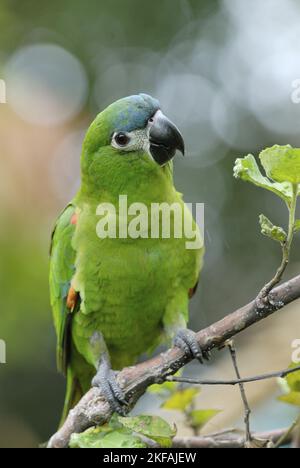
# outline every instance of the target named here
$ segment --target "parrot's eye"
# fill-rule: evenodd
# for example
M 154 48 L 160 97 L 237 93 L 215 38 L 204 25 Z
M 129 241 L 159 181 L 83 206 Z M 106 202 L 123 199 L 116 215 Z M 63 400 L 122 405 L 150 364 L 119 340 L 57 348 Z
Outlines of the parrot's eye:
M 114 138 L 118 146 L 122 146 L 122 147 L 126 146 L 129 142 L 130 141 L 130 137 L 125 133 L 124 132 L 120 132 L 116 134 Z

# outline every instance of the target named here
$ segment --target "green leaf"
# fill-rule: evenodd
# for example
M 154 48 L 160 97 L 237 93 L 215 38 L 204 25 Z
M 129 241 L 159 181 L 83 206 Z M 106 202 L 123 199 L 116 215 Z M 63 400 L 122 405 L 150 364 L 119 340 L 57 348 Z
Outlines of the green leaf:
M 91 428 L 82 433 L 78 434 L 72 434 L 69 446 L 72 448 L 147 448 L 146 444 L 141 441 L 138 437 L 133 435 L 129 430 L 123 429 L 112 431 L 107 430 L 103 431 L 101 426 L 97 428 Z
M 272 239 L 281 243 L 285 242 L 287 238 L 287 235 L 285 231 L 280 227 L 273 225 L 273 224 L 265 215 L 261 214 L 259 218 L 261 229 L 262 234 Z
M 287 394 L 280 396 L 278 399 L 283 402 L 293 405 L 298 406 L 300 406 L 300 392 L 291 392 Z
M 285 378 L 286 381 L 290 390 L 293 392 L 299 392 L 300 394 L 300 371 L 295 371 L 295 372 L 288 374 Z M 294 363 L 289 366 L 290 369 L 296 368 L 294 367 L 299 367 L 299 363 L 296 364 Z
M 147 391 L 153 394 L 166 395 L 167 393 L 171 393 L 175 392 L 178 386 L 178 383 L 176 382 L 169 382 L 167 381 L 161 384 L 154 384 L 149 387 Z
M 165 420 L 157 416 L 142 415 L 134 417 L 119 417 L 119 421 L 128 429 L 134 432 L 142 435 L 159 443 L 160 447 L 171 447 L 172 443 L 172 439 L 176 433 L 176 428 L 172 428 Z
M 295 233 L 299 231 L 300 231 L 300 221 L 299 219 L 295 221 L 294 227 L 294 231 Z
M 183 411 L 187 409 L 191 404 L 196 396 L 200 393 L 200 389 L 192 388 L 186 388 L 188 389 L 179 390 L 172 394 L 170 398 L 162 405 L 162 408 L 172 410 L 178 410 Z
M 288 393 L 279 397 L 279 400 L 293 405 L 300 406 L 300 371 L 296 371 L 294 372 L 289 374 L 283 379 L 280 380 L 286 384 Z M 299 366 L 299 362 L 298 364 L 293 363 L 289 366 L 289 370 Z
M 107 426 L 110 431 L 118 430 L 123 428 L 122 424 L 120 423 L 118 414 L 114 412 L 110 420 L 109 419 L 109 423 L 104 426 L 101 426 L 101 428 Z
M 216 410 L 210 409 L 208 410 L 195 410 L 191 411 L 190 415 L 191 425 L 194 428 L 199 430 L 203 428 L 210 420 L 218 414 L 220 413 L 220 410 Z
M 267 148 L 260 153 L 259 157 L 268 177 L 280 183 L 285 182 L 289 182 L 292 184 L 300 184 L 300 148 L 293 148 L 289 145 L 284 146 L 274 145 L 273 147 Z
M 148 387 L 147 391 L 153 394 L 157 394 L 161 396 L 161 397 L 165 397 L 169 394 L 174 393 L 177 389 L 179 385 L 179 382 L 166 381 L 160 384 L 154 384 L 149 387 Z M 183 371 L 184 370 L 180 369 L 173 375 L 179 377 L 182 375 Z
M 292 198 L 292 189 L 289 183 L 280 183 L 272 182 L 266 177 L 262 175 L 259 168 L 253 155 L 249 154 L 248 156 L 236 160 L 234 168 L 234 177 L 239 178 L 242 180 L 250 182 L 257 186 L 258 186 L 273 192 L 276 194 L 289 204 Z

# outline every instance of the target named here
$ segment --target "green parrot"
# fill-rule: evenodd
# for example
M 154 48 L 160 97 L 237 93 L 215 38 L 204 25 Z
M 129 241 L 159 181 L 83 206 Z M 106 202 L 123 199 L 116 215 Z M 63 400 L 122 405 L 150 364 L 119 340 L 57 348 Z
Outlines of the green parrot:
M 143 354 L 153 352 L 157 346 L 172 340 L 174 344 L 201 361 L 205 356 L 196 341 L 194 332 L 187 329 L 189 299 L 195 292 L 202 264 L 203 242 L 195 222 L 174 186 L 172 161 L 177 149 L 184 154 L 184 141 L 178 129 L 162 112 L 158 101 L 144 93 L 127 97 L 114 102 L 98 115 L 87 131 L 83 144 L 81 163 L 81 186 L 77 194 L 58 218 L 52 237 L 50 268 L 50 293 L 57 339 L 57 357 L 58 367 L 67 377 L 66 395 L 62 421 L 91 385 L 99 387 L 115 412 L 126 414 L 126 403 L 123 393 L 116 380 L 117 371 L 128 365 L 134 365 Z M 194 249 L 186 249 L 187 236 L 176 236 L 172 228 L 168 239 L 161 235 L 154 236 L 142 234 L 138 237 L 120 236 L 98 236 L 97 229 L 99 218 L 98 205 L 105 203 L 115 207 L 118 215 L 119 195 L 127 195 L 127 204 L 141 203 L 151 210 L 152 204 L 176 204 L 189 219 L 200 240 L 200 245 Z

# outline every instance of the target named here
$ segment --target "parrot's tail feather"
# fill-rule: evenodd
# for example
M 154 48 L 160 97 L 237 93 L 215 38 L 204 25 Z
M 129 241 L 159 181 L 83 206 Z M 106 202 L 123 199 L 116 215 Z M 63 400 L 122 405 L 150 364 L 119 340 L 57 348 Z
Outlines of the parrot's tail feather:
M 67 371 L 67 380 L 66 393 L 63 411 L 60 422 L 59 427 L 61 427 L 65 421 L 67 417 L 69 412 L 79 401 L 82 397 L 84 393 L 78 379 L 74 377 L 74 372 L 73 374 L 72 368 L 69 367 Z

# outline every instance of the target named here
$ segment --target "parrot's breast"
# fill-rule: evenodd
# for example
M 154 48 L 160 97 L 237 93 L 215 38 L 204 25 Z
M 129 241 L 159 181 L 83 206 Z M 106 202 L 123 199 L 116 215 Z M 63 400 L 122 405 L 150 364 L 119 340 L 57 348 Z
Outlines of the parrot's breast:
M 75 289 L 79 291 L 82 302 L 80 311 L 76 314 L 74 332 L 81 337 L 77 341 L 90 339 L 96 331 L 103 335 L 115 368 L 134 363 L 141 354 L 156 346 L 163 331 L 163 318 L 170 303 L 184 292 L 188 298 L 189 289 L 195 285 L 199 267 L 199 251 L 186 250 L 185 239 L 172 238 L 168 239 L 122 239 L 98 238 L 95 229 L 95 218 L 88 209 L 81 217 L 81 222 L 75 240 L 75 246 L 77 251 L 76 272 L 74 280 Z

